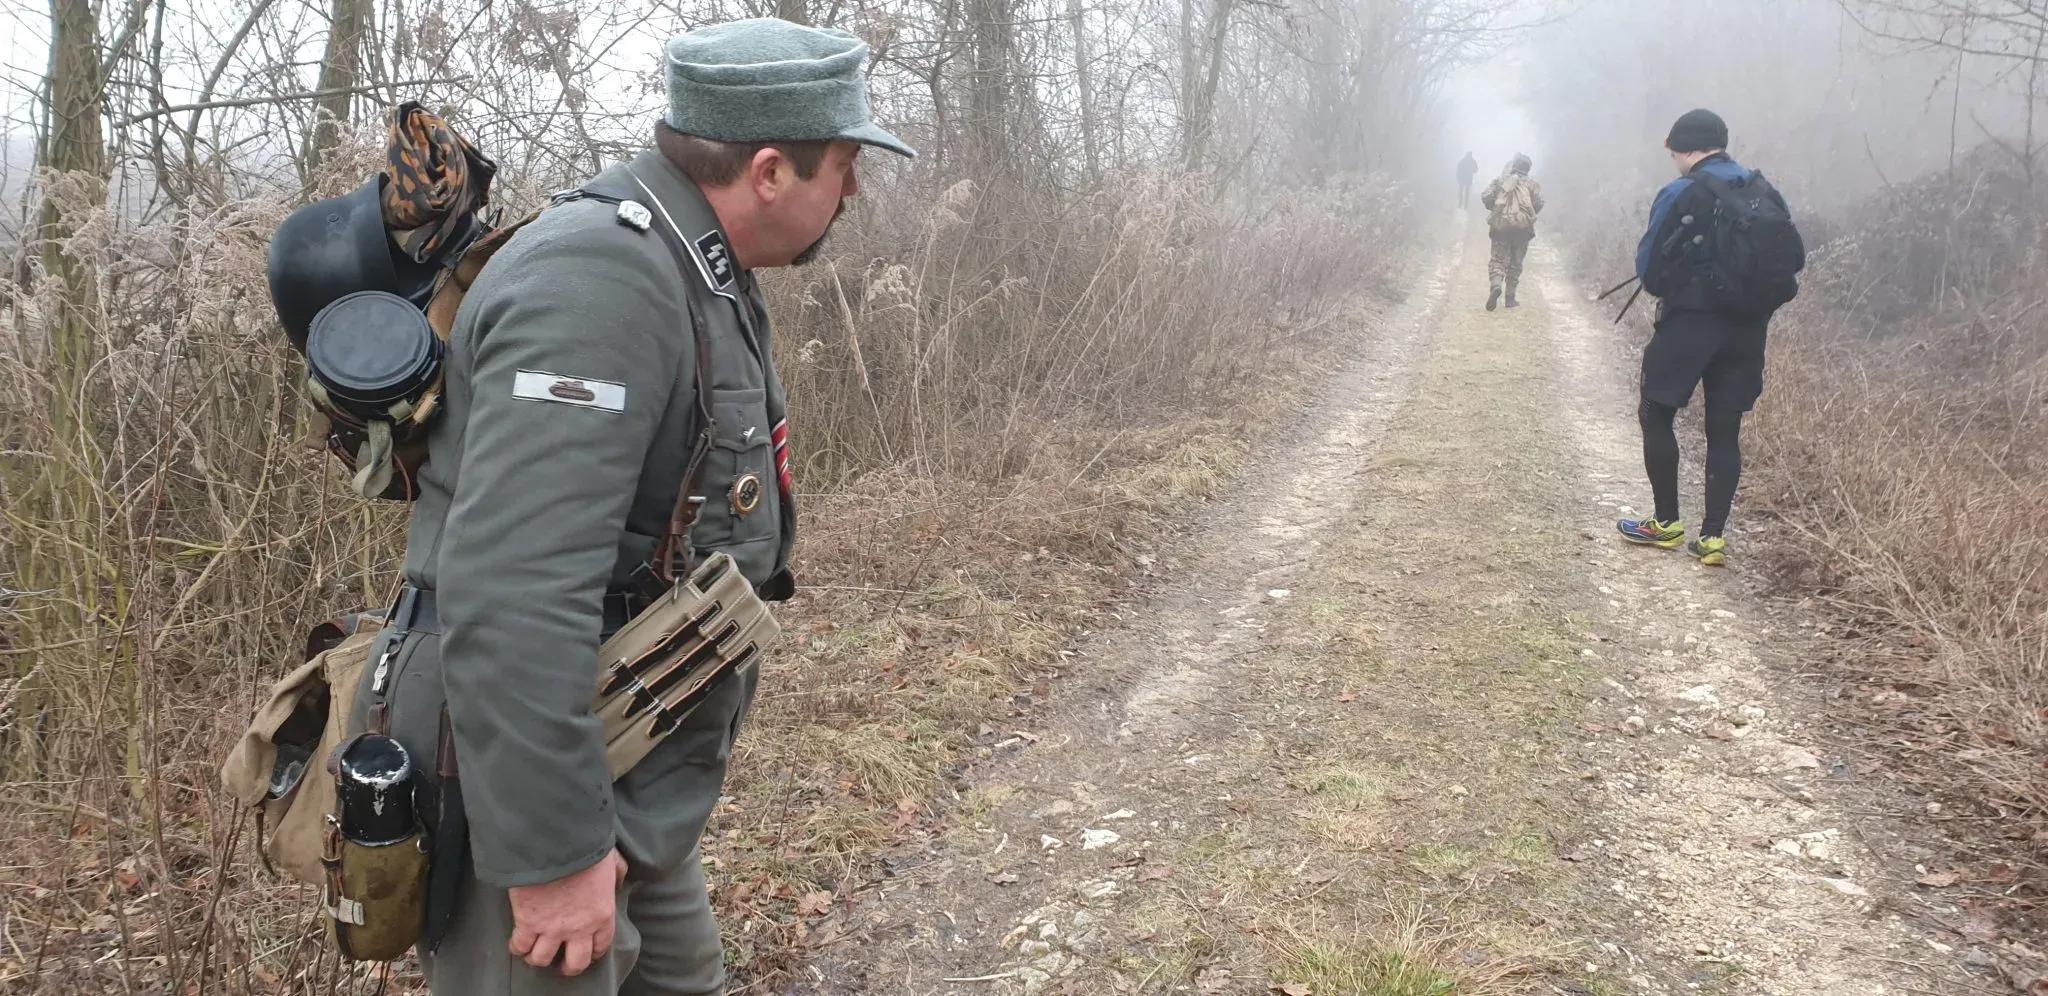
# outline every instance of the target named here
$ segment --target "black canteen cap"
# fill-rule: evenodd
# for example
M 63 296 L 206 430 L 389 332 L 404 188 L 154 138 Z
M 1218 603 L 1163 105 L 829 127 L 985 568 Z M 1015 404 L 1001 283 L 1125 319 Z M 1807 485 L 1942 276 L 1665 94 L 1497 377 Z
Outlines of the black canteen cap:
M 390 403 L 417 396 L 431 385 L 440 359 L 440 344 L 420 310 L 404 299 L 385 291 L 357 291 L 332 302 L 314 317 L 305 348 L 309 371 L 335 403 L 366 417 L 379 417 Z

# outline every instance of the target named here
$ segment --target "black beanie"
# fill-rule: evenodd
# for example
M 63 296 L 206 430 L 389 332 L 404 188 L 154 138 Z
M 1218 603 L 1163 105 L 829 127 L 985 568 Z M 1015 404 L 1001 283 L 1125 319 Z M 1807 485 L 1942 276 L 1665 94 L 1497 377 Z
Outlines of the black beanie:
M 1673 125 L 1665 144 L 1670 151 L 1681 153 L 1696 152 L 1726 148 L 1728 141 L 1728 129 L 1722 118 L 1713 112 L 1703 109 L 1696 109 L 1681 115 Z

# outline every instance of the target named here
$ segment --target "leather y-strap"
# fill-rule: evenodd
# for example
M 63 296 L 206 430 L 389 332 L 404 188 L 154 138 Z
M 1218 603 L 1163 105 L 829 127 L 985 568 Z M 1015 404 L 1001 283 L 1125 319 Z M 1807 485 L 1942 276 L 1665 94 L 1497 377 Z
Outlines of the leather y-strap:
M 688 540 L 701 511 L 704 498 L 697 493 L 704 465 L 715 440 L 715 417 L 710 405 L 709 338 L 704 321 L 698 309 L 692 304 L 688 309 L 696 351 L 693 365 L 700 430 L 682 477 L 678 495 L 664 535 L 653 556 L 657 576 L 664 582 L 672 585 L 676 578 L 675 564 L 680 551 L 685 574 L 695 568 Z
M 694 385 L 684 385 L 678 371 L 678 387 L 692 386 L 699 429 L 680 484 L 678 495 L 664 532 L 648 564 L 662 583 L 673 586 L 678 559 L 685 575 L 695 567 L 687 538 L 699 517 L 704 498 L 697 494 L 703 468 L 716 436 L 715 414 L 711 405 L 710 358 L 710 337 L 693 293 L 686 291 L 685 304 L 690 319 L 694 349 Z M 658 231 L 658 236 L 670 252 L 687 289 L 696 275 L 694 263 L 677 232 L 667 225 L 656 224 L 648 226 Z M 584 198 L 615 205 L 632 199 L 586 187 L 556 195 L 555 204 Z

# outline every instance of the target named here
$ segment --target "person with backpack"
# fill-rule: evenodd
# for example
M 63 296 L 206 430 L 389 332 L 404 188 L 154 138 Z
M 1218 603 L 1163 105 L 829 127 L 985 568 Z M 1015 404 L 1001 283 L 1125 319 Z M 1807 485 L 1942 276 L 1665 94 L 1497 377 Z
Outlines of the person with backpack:
M 796 525 L 786 392 L 776 372 L 770 320 L 755 272 L 809 261 L 859 188 L 855 161 L 865 147 L 912 157 L 915 152 L 872 120 L 867 97 L 867 45 L 846 32 L 757 18 L 696 28 L 665 45 L 666 107 L 646 149 L 561 196 L 496 250 L 461 302 L 445 347 L 446 386 L 417 485 L 400 598 L 364 677 L 351 727 L 389 728 L 444 798 L 460 801 L 438 824 L 420 961 L 434 996 L 696 996 L 724 991 L 724 960 L 698 846 L 761 672 L 751 662 L 671 714 L 659 679 L 613 668 L 641 689 L 635 708 L 661 704 L 662 740 L 621 775 L 610 770 L 605 719 L 593 711 L 601 640 L 666 602 L 695 563 L 739 572 L 743 590 L 768 603 L 790 598 Z M 440 847 L 457 815 L 468 840 L 444 861 Z M 445 875 L 452 899 L 434 898 Z
M 1463 210 L 1469 207 L 1471 189 L 1478 169 L 1478 164 L 1473 154 L 1469 150 L 1456 166 L 1456 174 L 1458 190 L 1458 207 Z
M 1506 307 L 1518 307 L 1516 293 L 1528 247 L 1534 236 L 1536 218 L 1544 206 L 1540 185 L 1528 176 L 1533 164 L 1529 156 L 1517 154 L 1502 173 L 1482 192 L 1481 203 L 1490 212 L 1488 221 L 1491 246 L 1489 269 L 1490 289 L 1485 308 L 1491 312 L 1500 304 L 1504 291 Z
M 1670 549 L 1684 545 L 1704 566 L 1724 566 L 1728 550 L 1725 531 L 1741 471 L 1740 432 L 1742 419 L 1762 395 L 1767 326 L 1775 310 L 1794 298 L 1805 261 L 1805 248 L 1783 197 L 1758 172 L 1745 168 L 1727 153 L 1728 128 L 1711 110 L 1695 109 L 1677 118 L 1664 144 L 1680 177 L 1657 193 L 1637 254 L 1636 271 L 1643 290 L 1659 299 L 1654 332 L 1642 355 L 1639 419 L 1643 432 L 1645 465 L 1655 505 L 1652 518 L 1619 520 L 1618 529 L 1628 542 Z M 1706 474 L 1705 507 L 1698 535 L 1688 543 L 1678 500 L 1679 450 L 1674 428 L 1676 415 L 1702 384 L 1705 397 Z

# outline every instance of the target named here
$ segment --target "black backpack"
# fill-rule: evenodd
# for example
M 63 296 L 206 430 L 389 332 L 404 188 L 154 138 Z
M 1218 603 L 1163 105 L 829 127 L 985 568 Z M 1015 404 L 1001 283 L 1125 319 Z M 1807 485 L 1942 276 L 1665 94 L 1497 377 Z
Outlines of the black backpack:
M 1713 195 L 1709 223 L 1703 233 L 1708 240 L 1705 264 L 1698 272 L 1705 303 L 1711 310 L 1767 315 L 1794 299 L 1798 292 L 1797 276 L 1805 267 L 1805 246 L 1783 198 L 1760 173 L 1752 173 L 1747 180 L 1731 183 L 1700 169 L 1690 177 Z

